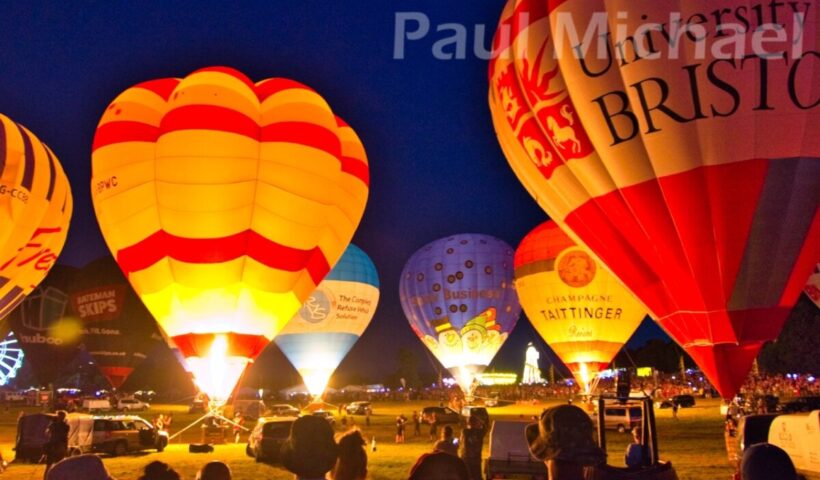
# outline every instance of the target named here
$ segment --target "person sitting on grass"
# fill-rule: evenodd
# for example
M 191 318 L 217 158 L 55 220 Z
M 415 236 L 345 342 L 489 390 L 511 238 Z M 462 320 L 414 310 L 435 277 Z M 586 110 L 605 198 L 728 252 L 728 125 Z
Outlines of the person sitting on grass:
M 442 429 L 441 438 L 434 444 L 433 451 L 439 451 L 453 455 L 458 455 L 458 443 L 454 436 L 453 426 L 447 425 Z
M 232 480 L 232 474 L 230 468 L 225 463 L 218 461 L 211 461 L 203 466 L 197 475 L 196 480 Z
M 334 439 L 333 430 L 327 420 L 316 416 L 309 415 L 298 418 L 292 425 L 290 435 L 282 447 L 281 458 L 284 467 L 295 475 L 298 480 L 324 479 L 326 474 L 333 468 L 336 463 L 338 455 L 338 447 Z
M 87 454 L 67 458 L 56 463 L 53 466 L 46 475 L 46 480 L 116 480 L 110 476 L 101 459 L 95 455 Z
M 330 476 L 331 480 L 364 480 L 367 476 L 367 454 L 365 448 L 366 442 L 360 431 L 354 428 L 341 436 L 338 441 L 338 449 L 339 453 L 338 458 Z
M 454 455 L 440 451 L 436 451 L 431 453 L 426 453 L 420 456 L 415 464 L 412 468 L 409 476 L 409 480 L 469 480 L 469 476 L 467 467 L 463 460 Z
M 181 478 L 179 474 L 166 463 L 159 461 L 153 461 L 144 467 L 144 474 L 137 480 L 180 480 Z

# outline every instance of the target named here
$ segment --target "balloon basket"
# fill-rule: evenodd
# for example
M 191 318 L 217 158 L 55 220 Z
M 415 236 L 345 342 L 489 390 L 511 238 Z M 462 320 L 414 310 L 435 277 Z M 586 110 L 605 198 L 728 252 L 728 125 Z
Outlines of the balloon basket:
M 185 432 L 198 425 L 201 425 L 202 431 L 202 444 L 217 444 L 226 443 L 225 439 L 227 435 L 226 429 L 231 427 L 238 428 L 246 432 L 251 430 L 221 414 L 225 404 L 212 401 L 207 412 L 176 433 L 169 437 L 169 442 L 180 436 Z

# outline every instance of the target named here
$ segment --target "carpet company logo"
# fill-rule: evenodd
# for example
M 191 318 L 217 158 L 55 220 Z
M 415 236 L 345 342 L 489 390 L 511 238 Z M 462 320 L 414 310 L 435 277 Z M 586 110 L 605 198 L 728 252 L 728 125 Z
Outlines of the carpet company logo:
M 22 343 L 33 344 L 63 345 L 64 341 L 62 339 L 53 337 L 44 336 L 38 333 L 34 335 L 20 335 Z
M 310 323 L 320 323 L 329 317 L 333 305 L 333 301 L 324 290 L 316 290 L 303 305 L 298 313 L 301 318 Z

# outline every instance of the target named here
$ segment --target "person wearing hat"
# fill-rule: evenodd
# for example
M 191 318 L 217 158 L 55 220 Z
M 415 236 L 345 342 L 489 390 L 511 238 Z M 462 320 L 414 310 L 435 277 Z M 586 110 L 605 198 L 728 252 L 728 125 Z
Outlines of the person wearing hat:
M 338 455 L 338 447 L 334 439 L 334 431 L 326 419 L 315 416 L 309 415 L 298 418 L 292 425 L 290 435 L 282 447 L 281 456 L 282 463 L 285 468 L 296 475 L 297 480 L 303 480 L 324 479 L 326 474 L 333 468 L 336 463 Z
M 116 480 L 110 476 L 101 459 L 95 455 L 87 454 L 67 458 L 55 463 L 46 475 L 46 480 Z
M 531 455 L 545 462 L 550 480 L 584 480 L 585 468 L 604 464 L 607 456 L 597 445 L 594 438 L 594 427 L 590 418 L 581 408 L 573 405 L 559 405 L 543 410 L 538 422 L 527 426 L 525 432 Z

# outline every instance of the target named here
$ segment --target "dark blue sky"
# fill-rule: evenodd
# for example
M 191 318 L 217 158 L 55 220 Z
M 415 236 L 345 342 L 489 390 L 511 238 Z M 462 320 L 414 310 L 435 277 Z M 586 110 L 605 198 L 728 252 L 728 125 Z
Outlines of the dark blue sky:
M 362 137 L 371 165 L 371 189 L 369 203 L 354 241 L 374 259 L 382 282 L 382 300 L 373 323 L 343 365 L 344 369 L 360 369 L 369 374 L 393 371 L 393 356 L 382 353 L 384 344 L 415 347 L 421 359 L 429 358 L 407 325 L 398 300 L 398 278 L 405 261 L 417 249 L 432 240 L 455 233 L 471 232 L 495 235 L 515 247 L 526 233 L 547 218 L 523 188 L 507 164 L 494 136 L 487 100 L 486 62 L 472 53 L 478 25 L 485 26 L 479 40 L 488 46 L 504 2 L 472 0 L 398 1 L 348 0 L 341 2 L 268 0 L 241 2 L 184 1 L 164 2 L 49 2 L 36 7 L 20 1 L 6 4 L 0 22 L 0 111 L 31 129 L 57 153 L 73 185 L 75 209 L 67 244 L 59 262 L 79 266 L 108 253 L 95 220 L 89 192 L 91 143 L 98 118 L 111 100 L 124 89 L 143 80 L 183 76 L 203 66 L 226 65 L 239 69 L 254 80 L 277 76 L 293 78 L 315 88 Z M 396 13 L 417 12 L 430 18 L 430 33 L 421 40 L 407 42 L 404 60 L 393 59 Z M 436 33 L 437 26 L 453 22 L 467 27 L 467 59 L 446 61 L 434 59 L 432 44 L 453 34 L 449 31 Z M 498 358 L 499 369 L 522 365 L 525 344 L 537 337 L 524 317 Z M 647 319 L 632 343 L 664 334 Z

